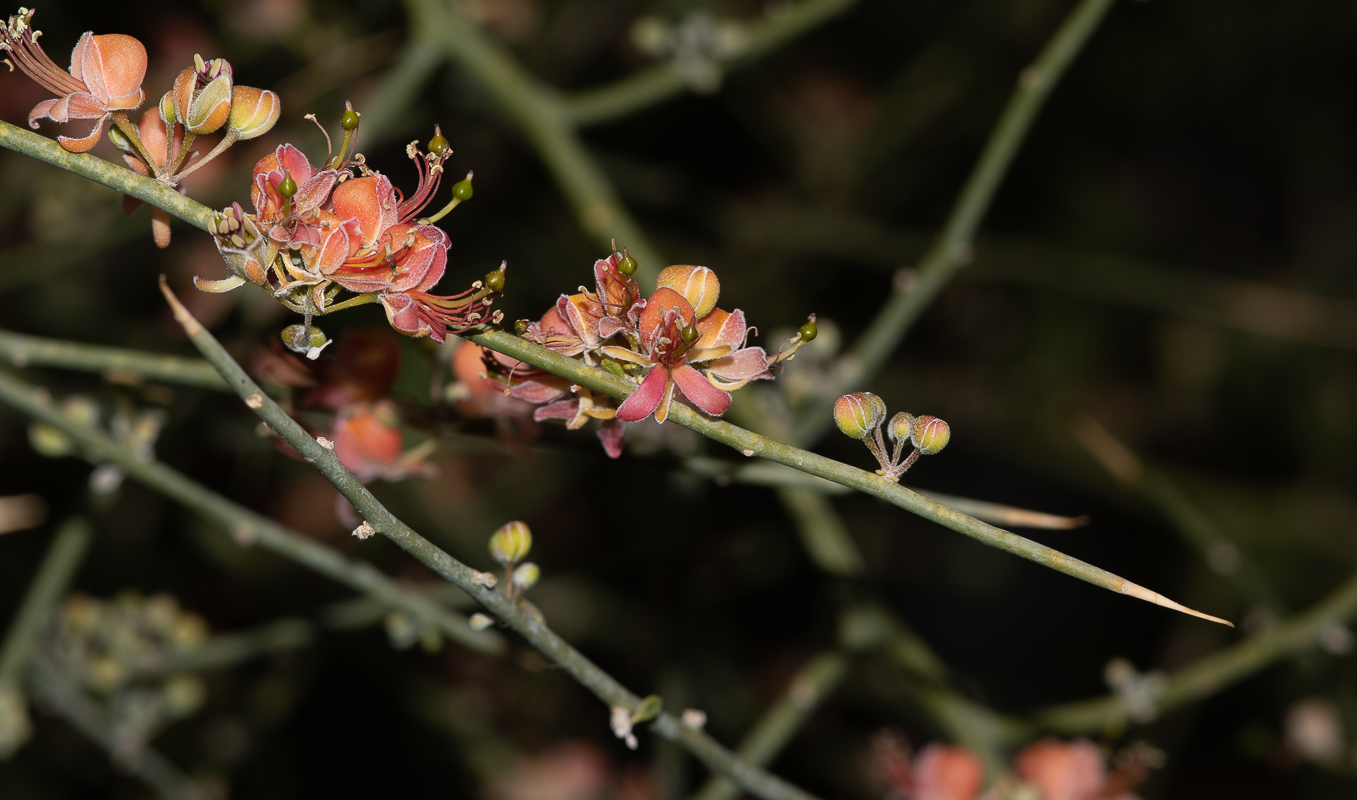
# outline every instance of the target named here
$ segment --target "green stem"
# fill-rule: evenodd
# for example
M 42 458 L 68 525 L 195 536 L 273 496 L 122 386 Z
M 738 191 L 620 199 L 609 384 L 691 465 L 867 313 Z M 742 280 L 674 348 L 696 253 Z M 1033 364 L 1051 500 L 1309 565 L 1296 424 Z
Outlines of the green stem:
M 1020 73 L 1018 84 L 936 240 L 922 260 L 911 280 L 898 287 L 850 352 L 843 357 L 819 396 L 807 405 L 788 439 L 795 443 L 810 443 L 829 429 L 831 418 L 827 411 L 835 397 L 859 387 L 880 369 L 908 330 L 960 267 L 970 262 L 974 235 L 1045 101 L 1071 62 L 1094 32 L 1115 0 L 1082 0 L 1068 16 L 1034 62 Z
M 163 178 L 165 174 L 164 167 L 153 158 L 140 138 L 138 127 L 131 122 L 124 111 L 117 111 L 112 114 L 113 123 L 127 138 L 135 148 L 148 169 L 154 173 L 157 179 Z
M 478 81 L 528 138 L 570 203 L 583 228 L 597 245 L 608 246 L 614 238 L 620 246 L 627 246 L 640 265 L 637 280 L 653 280 L 662 265 L 662 257 L 625 209 L 606 175 L 586 150 L 566 111 L 559 93 L 537 80 L 453 6 L 436 0 L 408 0 L 413 27 L 422 31 L 444 50 L 444 54 Z
M 116 756 L 118 749 L 117 736 L 113 726 L 102 711 L 85 695 L 82 689 L 67 678 L 54 665 L 40 664 L 30 671 L 31 680 L 39 696 L 82 733 L 99 744 L 111 754 Z M 170 761 L 153 749 L 146 748 L 134 764 L 120 764 L 152 787 L 167 800 L 205 800 L 210 796 Z
M 833 692 L 846 675 L 848 662 L 844 655 L 836 652 L 828 652 L 819 655 L 794 675 L 784 696 L 766 711 L 741 742 L 735 754 L 749 763 L 765 767 L 781 751 L 828 694 Z M 739 787 L 724 777 L 712 777 L 695 796 L 692 800 L 734 800 L 740 793 Z
M 673 63 L 665 62 L 610 84 L 577 93 L 565 99 L 565 112 L 576 127 L 585 127 L 624 117 L 692 89 L 691 83 Z M 742 43 L 728 52 L 713 55 L 714 64 L 725 71 L 747 64 L 801 36 L 842 13 L 855 4 L 856 0 L 804 0 L 793 4 L 782 6 L 746 27 Z
M 397 518 L 343 466 L 335 452 L 312 437 L 276 403 L 265 394 L 206 329 L 201 326 L 170 291 L 162 277 L 161 288 L 189 339 L 255 413 L 335 486 L 374 530 L 384 535 L 442 577 L 466 591 L 469 595 L 607 705 L 635 711 L 641 699 L 505 595 L 485 586 L 484 575 L 452 557 Z M 685 726 L 670 714 L 661 714 L 651 728 L 664 738 L 678 742 L 714 770 L 725 773 L 747 791 L 767 800 L 807 800 L 812 796 L 735 756 L 701 731 Z
M 239 543 L 256 543 L 329 577 L 382 600 L 391 607 L 405 610 L 418 620 L 434 625 L 451 639 L 481 653 L 501 653 L 506 645 L 500 636 L 472 631 L 464 617 L 451 612 L 422 594 L 409 590 L 365 562 L 352 560 L 329 547 L 275 523 L 211 491 L 160 462 L 143 460 L 95 427 L 75 423 L 65 415 L 47 393 L 0 371 L 0 401 L 52 426 L 76 442 L 88 461 L 115 463 L 130 477 L 177 501 L 233 533 Z
M 324 309 L 324 314 L 329 314 L 333 312 L 376 302 L 379 296 L 379 292 L 370 292 L 360 294 L 339 303 L 328 306 Z
M 159 208 L 204 231 L 208 231 L 214 212 L 205 206 L 181 195 L 175 190 L 157 180 L 139 175 L 133 171 L 88 154 L 72 153 L 66 151 L 55 141 L 0 121 L 0 146 L 16 151 L 109 187 Z
M 30 336 L 0 330 L 0 357 L 17 367 L 50 366 L 98 372 L 103 374 L 126 373 L 149 379 L 224 391 L 229 388 L 210 365 L 200 359 L 165 355 Z
M 92 537 L 89 523 L 81 517 L 74 517 L 64 522 L 55 536 L 29 586 L 0 651 L 0 684 L 17 685 L 34 650 L 40 634 L 48 618 L 61 599 L 84 557 Z
M 669 420 L 731 447 L 747 457 L 758 457 L 787 466 L 879 498 L 977 540 L 1106 589 L 1227 625 L 1231 623 L 1184 607 L 1123 578 L 1015 534 L 993 526 L 934 501 L 882 477 L 772 439 L 718 419 L 712 419 L 684 405 L 672 405 Z M 483 329 L 476 333 L 466 333 L 464 338 L 617 399 L 626 398 L 635 385 L 604 370 L 593 368 L 536 344 L 498 330 Z
M 1354 576 L 1310 609 L 1272 627 L 1265 632 L 1243 641 L 1170 674 L 1156 700 L 1156 709 L 1161 712 L 1216 694 L 1224 688 L 1288 656 L 1313 648 L 1319 634 L 1329 626 L 1343 624 L 1357 617 L 1357 576 Z M 1122 700 L 1115 695 L 1049 707 L 1033 715 L 1032 722 L 1042 728 L 1067 733 L 1095 732 L 1125 721 L 1128 716 Z

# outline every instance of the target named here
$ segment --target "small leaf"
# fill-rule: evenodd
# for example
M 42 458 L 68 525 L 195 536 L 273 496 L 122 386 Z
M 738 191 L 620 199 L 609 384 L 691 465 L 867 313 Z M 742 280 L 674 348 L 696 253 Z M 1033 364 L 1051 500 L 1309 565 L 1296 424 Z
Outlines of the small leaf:
M 649 721 L 657 717 L 663 709 L 663 700 L 660 696 L 652 694 L 643 699 L 636 708 L 631 717 L 632 723 L 640 723 Z

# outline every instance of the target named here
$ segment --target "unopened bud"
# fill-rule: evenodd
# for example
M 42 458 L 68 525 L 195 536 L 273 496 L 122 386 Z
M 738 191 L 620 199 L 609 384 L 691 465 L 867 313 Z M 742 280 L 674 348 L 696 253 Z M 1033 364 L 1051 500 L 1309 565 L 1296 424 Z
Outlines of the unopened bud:
M 244 86 L 237 86 L 232 89 L 230 114 L 227 125 L 229 131 L 234 131 L 240 140 L 248 140 L 262 135 L 270 130 L 279 118 L 281 108 L 279 96 L 272 91 Z
M 680 293 L 694 309 L 695 318 L 699 319 L 706 316 L 716 305 L 719 295 L 720 285 L 714 271 L 706 267 L 691 265 L 674 265 L 663 269 L 658 278 L 658 286 L 672 289 Z
M 467 178 L 457 182 L 453 185 L 452 190 L 453 196 L 459 201 L 464 202 L 472 198 L 474 192 L 472 182 L 472 176 L 469 172 Z
M 298 190 L 297 184 L 290 174 L 290 170 L 285 169 L 283 178 L 280 182 L 277 188 L 280 195 L 287 198 L 295 195 Z
M 866 392 L 855 392 L 844 396 L 835 401 L 833 414 L 836 424 L 845 435 L 861 440 L 882 423 L 886 410 L 883 402 L 874 394 Z
M 625 276 L 629 276 L 635 273 L 638 267 L 637 261 L 628 255 L 624 251 L 623 256 L 619 261 L 616 267 L 619 273 Z
M 497 269 L 487 274 L 484 279 L 486 287 L 492 291 L 497 292 L 503 291 L 505 284 L 505 275 L 503 270 Z
M 913 416 L 905 412 L 898 412 L 890 421 L 887 427 L 887 434 L 894 441 L 909 441 L 912 439 L 913 427 L 915 420 Z
M 513 584 L 515 588 L 521 591 L 525 591 L 536 585 L 540 579 L 541 575 L 540 567 L 532 562 L 525 562 L 516 567 L 513 574 Z
M 317 326 L 308 326 L 301 324 L 294 324 L 284 328 L 281 334 L 282 340 L 289 350 L 300 353 L 306 353 L 315 348 L 322 348 L 329 342 L 323 331 Z
M 920 416 L 915 421 L 911 438 L 914 445 L 922 454 L 929 455 L 938 453 L 948 444 L 950 437 L 950 427 L 946 422 L 938 418 L 930 416 Z
M 663 699 L 658 695 L 653 694 L 646 697 L 640 702 L 635 710 L 630 717 L 630 721 L 634 724 L 646 722 L 658 717 L 663 709 Z
M 516 335 L 522 337 L 527 331 L 530 323 L 525 318 L 515 321 L 514 328 Z
M 440 126 L 435 125 L 435 133 L 427 145 L 427 151 L 434 156 L 442 156 L 446 153 L 451 153 L 450 142 L 442 135 Z
M 159 114 L 167 130 L 178 121 L 174 105 L 174 94 L 172 90 L 163 95 L 158 105 Z M 116 130 L 116 126 L 109 131 Z
M 472 630 L 479 632 L 486 630 L 494 624 L 494 620 L 489 616 L 483 613 L 475 613 L 468 618 L 468 623 Z
M 808 343 L 814 340 L 818 334 L 818 329 L 814 315 L 812 315 L 809 320 L 798 329 L 798 333 L 802 343 Z
M 351 131 L 355 130 L 359 127 L 361 114 L 352 108 L 351 104 L 346 101 L 346 109 L 341 118 L 341 127 L 346 131 Z
M 493 558 L 502 565 L 515 564 L 521 561 L 530 552 L 532 544 L 532 535 L 527 525 L 521 521 L 513 521 L 498 529 L 490 538 L 489 549 Z

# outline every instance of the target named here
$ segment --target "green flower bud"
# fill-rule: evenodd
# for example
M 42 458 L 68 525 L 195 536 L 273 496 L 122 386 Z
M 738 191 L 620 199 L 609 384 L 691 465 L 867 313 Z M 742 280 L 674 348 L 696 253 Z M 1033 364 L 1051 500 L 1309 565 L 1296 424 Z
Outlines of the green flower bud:
M 435 133 L 427 145 L 427 150 L 431 155 L 440 156 L 451 152 L 450 144 L 446 138 L 442 135 L 440 126 L 435 125 Z
M 457 182 L 452 188 L 453 197 L 459 201 L 464 202 L 472 198 L 474 192 L 472 182 L 473 173 L 469 172 L 466 178 Z
M 931 416 L 920 416 L 915 421 L 911 438 L 914 445 L 922 454 L 931 455 L 938 453 L 948 444 L 950 437 L 950 427 L 945 421 Z
M 310 326 L 309 331 L 304 324 L 295 324 L 285 327 L 281 333 L 281 337 L 285 345 L 294 352 L 306 352 L 312 348 L 323 347 L 328 340 L 322 330 L 316 326 Z
M 525 335 L 530 324 L 528 320 L 524 319 L 518 319 L 514 325 L 515 334 L 521 337 Z
M 514 571 L 513 578 L 513 584 L 515 588 L 521 591 L 525 591 L 536 585 L 540 579 L 541 575 L 541 570 L 534 562 L 525 562 L 517 567 Z
M 835 401 L 833 414 L 836 424 L 844 434 L 859 440 L 864 438 L 873 430 L 880 426 L 885 415 L 885 405 L 876 395 L 866 392 L 855 392 L 841 397 Z
M 494 619 L 483 613 L 474 613 L 468 620 L 469 625 L 473 631 L 481 632 L 491 627 L 494 623 Z
M 813 314 L 810 319 L 798 329 L 798 333 L 801 339 L 802 343 L 808 343 L 814 340 L 818 334 L 818 328 Z
M 646 722 L 658 717 L 663 709 L 663 700 L 660 696 L 652 694 L 646 697 L 640 702 L 630 718 L 632 723 L 635 724 Z
M 158 108 L 161 118 L 168 132 L 177 121 L 177 118 L 175 109 L 173 92 L 168 92 L 159 101 Z M 116 125 L 111 131 L 116 129 Z
M 352 131 L 358 129 L 360 122 L 360 113 L 354 110 L 351 105 L 346 104 L 346 109 L 341 118 L 341 127 L 346 131 Z
M 532 535 L 527 525 L 521 521 L 513 521 L 503 526 L 492 535 L 489 542 L 489 550 L 493 558 L 502 565 L 516 564 L 526 557 L 532 547 Z
M 899 412 L 890 421 L 886 429 L 889 437 L 894 441 L 910 441 L 912 437 L 913 429 L 915 418 L 911 415 L 905 412 Z

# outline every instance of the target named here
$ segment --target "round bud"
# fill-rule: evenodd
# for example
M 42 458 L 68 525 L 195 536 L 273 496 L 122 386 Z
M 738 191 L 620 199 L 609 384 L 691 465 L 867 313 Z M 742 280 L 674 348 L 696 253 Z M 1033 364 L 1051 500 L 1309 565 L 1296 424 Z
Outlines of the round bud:
M 638 267 L 637 261 L 628 255 L 623 255 L 616 266 L 616 268 L 621 275 L 629 276 L 635 273 Z
M 529 325 L 529 321 L 525 319 L 520 319 L 515 322 L 514 328 L 516 335 L 521 337 L 526 334 Z
M 808 343 L 814 340 L 818 334 L 818 327 L 813 316 L 809 320 L 798 329 L 798 335 L 800 336 L 802 343 Z
M 458 200 L 464 202 L 472 198 L 473 194 L 473 186 L 471 180 L 465 179 L 455 183 L 452 189 L 453 196 Z
M 926 455 L 932 455 L 938 453 L 948 444 L 950 437 L 950 427 L 945 421 L 931 416 L 920 416 L 915 420 L 911 441 L 920 452 Z
M 429 153 L 435 156 L 441 156 L 450 151 L 450 144 L 446 138 L 441 134 L 441 128 L 435 125 L 435 133 L 427 145 L 427 149 Z
M 234 131 L 240 140 L 248 140 L 265 134 L 272 128 L 279 118 L 281 108 L 279 96 L 274 92 L 253 87 L 235 86 L 232 91 L 230 112 L 227 124 L 228 131 Z
M 277 187 L 278 193 L 285 197 L 292 197 L 298 190 L 298 185 L 292 177 L 289 170 L 284 170 L 284 177 Z
M 913 427 L 916 419 L 911 415 L 905 412 L 900 412 L 891 418 L 886 430 L 889 437 L 894 441 L 909 441 L 912 439 Z
M 360 119 L 360 114 L 348 105 L 341 118 L 341 126 L 344 131 L 353 131 L 359 127 Z
M 517 567 L 514 572 L 512 581 L 515 588 L 522 591 L 532 588 L 540 580 L 541 574 L 540 568 L 534 562 L 525 562 Z
M 503 270 L 493 270 L 485 276 L 485 286 L 492 291 L 497 292 L 503 291 L 505 284 L 505 276 Z
M 719 281 L 713 271 L 706 267 L 691 265 L 673 265 L 664 269 L 658 277 L 658 286 L 670 288 L 684 296 L 694 310 L 695 317 L 700 319 L 706 316 L 716 305 L 719 295 Z
M 699 338 L 700 334 L 696 326 L 691 324 L 689 324 L 683 328 L 680 332 L 681 337 L 686 343 L 691 345 L 693 343 Z
M 885 411 L 884 403 L 871 393 L 863 392 L 857 392 L 839 397 L 835 402 L 833 412 L 835 423 L 844 434 L 856 439 L 862 439 L 881 424 Z
M 284 328 L 281 333 L 281 338 L 287 347 L 295 352 L 307 352 L 310 348 L 322 347 L 326 344 L 327 338 L 321 329 L 314 325 L 309 328 L 302 324 L 294 324 Z
M 493 618 L 483 613 L 477 613 L 471 615 L 468 619 L 468 623 L 472 630 L 478 632 L 484 631 L 493 626 L 494 622 Z
M 489 550 L 493 558 L 502 565 L 515 564 L 522 560 L 530 551 L 532 544 L 532 535 L 527 525 L 521 521 L 513 521 L 503 526 L 493 534 L 489 542 Z

